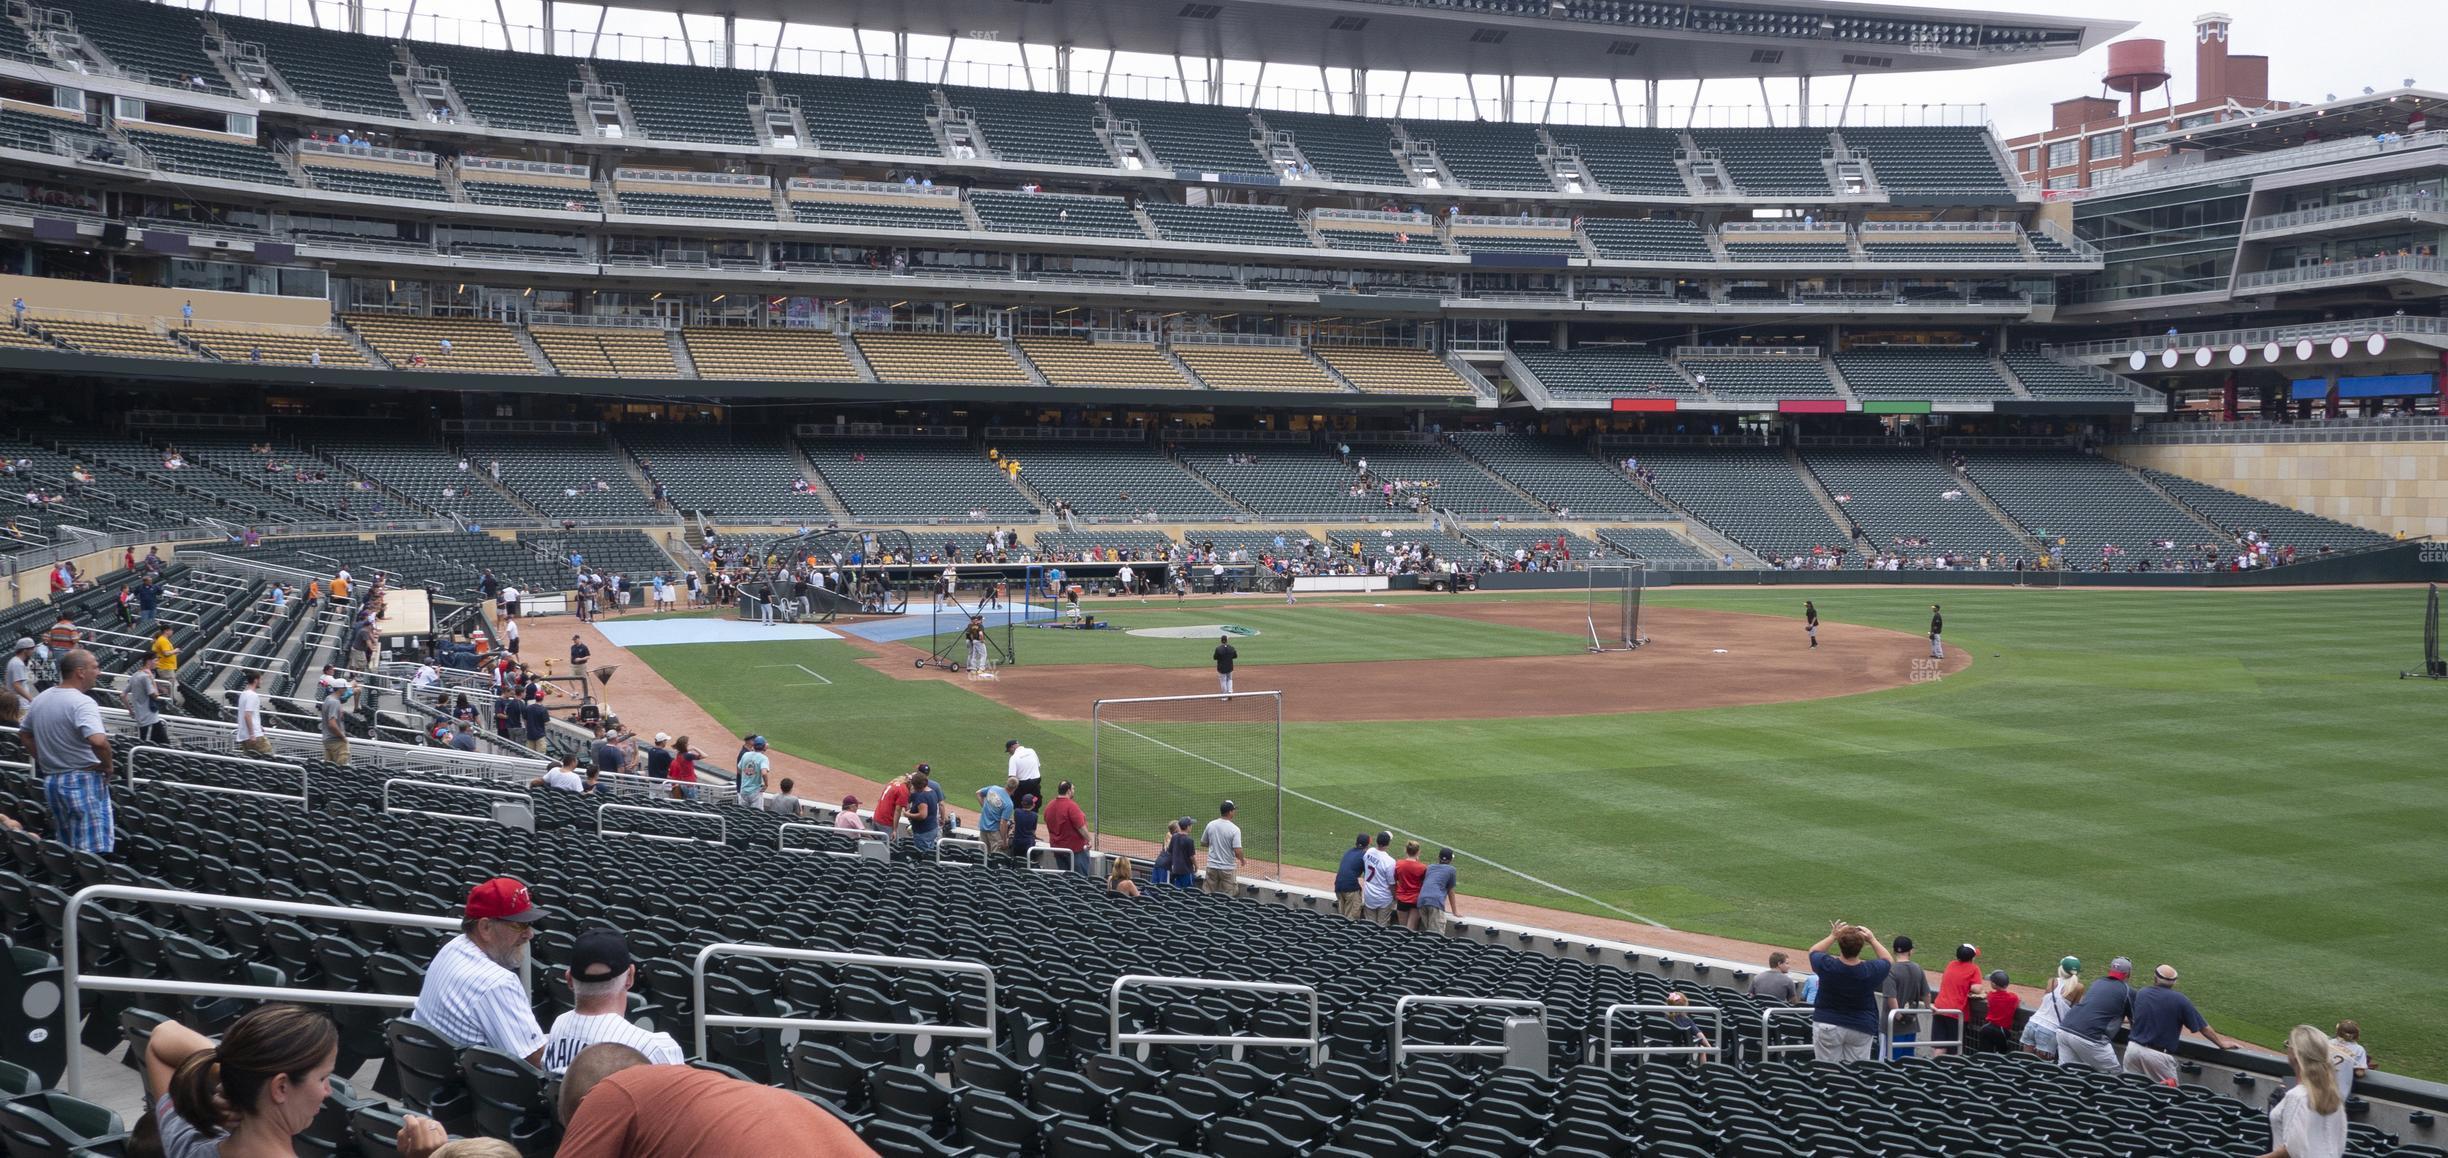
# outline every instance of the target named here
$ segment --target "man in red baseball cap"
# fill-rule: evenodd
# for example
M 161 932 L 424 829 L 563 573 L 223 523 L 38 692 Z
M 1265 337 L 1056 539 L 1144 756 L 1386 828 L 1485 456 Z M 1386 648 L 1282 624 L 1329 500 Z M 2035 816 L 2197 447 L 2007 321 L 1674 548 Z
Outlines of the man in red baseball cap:
M 522 970 L 534 923 L 543 916 L 525 884 L 513 878 L 496 877 L 471 889 L 463 913 L 463 932 L 438 951 L 428 968 L 411 1019 L 461 1047 L 484 1046 L 536 1062 L 547 1039 L 535 1017 Z

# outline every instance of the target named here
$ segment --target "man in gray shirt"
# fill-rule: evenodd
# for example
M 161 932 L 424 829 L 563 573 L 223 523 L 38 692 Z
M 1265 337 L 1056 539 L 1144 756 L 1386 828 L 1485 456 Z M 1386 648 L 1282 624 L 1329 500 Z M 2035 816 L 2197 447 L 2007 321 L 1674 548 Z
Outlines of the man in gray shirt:
M 1794 1005 L 1797 992 L 1796 984 L 1787 969 L 1789 954 L 1779 950 L 1768 957 L 1766 970 L 1754 979 L 1748 989 L 1748 993 L 1779 1005 Z
M 59 657 L 60 682 L 37 696 L 25 713 L 24 732 L 34 771 L 42 777 L 46 811 L 55 837 L 73 849 L 109 854 L 114 848 L 113 817 L 107 782 L 113 751 L 98 708 L 89 693 L 101 674 L 98 661 L 90 651 L 76 648 Z
M 791 778 L 782 778 L 778 784 L 778 791 L 765 797 L 760 806 L 767 811 L 795 818 L 801 812 L 801 801 L 795 795 L 795 784 Z
M 345 680 L 335 680 L 329 687 L 321 703 L 321 730 L 325 760 L 335 764 L 346 765 L 350 763 L 350 749 L 345 723 L 345 707 L 353 692 L 353 685 Z
M 166 726 L 162 719 L 163 698 L 154 668 L 150 665 L 139 665 L 127 678 L 124 696 L 127 708 L 143 742 L 150 745 L 168 746 L 170 742 Z
M 19 711 L 37 695 L 32 669 L 32 661 L 35 651 L 35 643 L 30 637 L 21 637 L 15 641 L 5 665 L 5 692 L 15 698 Z

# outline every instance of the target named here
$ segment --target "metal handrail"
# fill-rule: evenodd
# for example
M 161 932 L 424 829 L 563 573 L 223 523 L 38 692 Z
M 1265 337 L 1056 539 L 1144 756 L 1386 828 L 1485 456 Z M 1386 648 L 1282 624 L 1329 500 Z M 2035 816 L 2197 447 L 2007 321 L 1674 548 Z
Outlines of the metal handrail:
M 133 747 L 128 754 L 127 783 L 131 789 L 143 784 L 156 783 L 190 790 L 294 802 L 302 809 L 307 809 L 310 773 L 307 767 L 207 752 L 196 752 L 151 745 Z M 289 794 L 141 777 L 136 775 L 139 758 L 148 753 L 159 753 L 296 773 L 300 781 L 301 793 Z
M 1611 1070 L 1615 1056 L 1641 1057 L 1671 1055 L 1705 1056 L 1712 1061 L 1721 1060 L 1725 1040 L 1723 1030 L 1723 1010 L 1713 1006 L 1624 1003 L 1610 1005 L 1603 1011 L 1601 1049 L 1597 1064 Z M 1658 1013 L 1696 1018 L 1706 1015 L 1717 1032 L 1708 1038 L 1710 1044 L 1687 1046 L 1618 1046 L 1614 1044 L 1615 1024 L 1619 1014 L 1639 1014 Z
M 454 931 L 461 929 L 460 918 L 142 887 L 104 884 L 85 887 L 69 899 L 63 919 L 61 1006 L 68 1032 L 75 1033 L 82 1020 L 79 997 L 81 989 L 128 993 L 412 1009 L 417 1001 L 416 996 L 317 989 L 86 975 L 82 973 L 78 913 L 85 905 L 108 900 L 127 900 L 293 917 L 304 917 Z M 82 1051 L 70 1043 L 61 1087 L 73 1096 L 81 1096 Z
M 1321 1046 L 1319 997 L 1314 986 L 1276 982 L 1257 982 L 1125 973 L 1110 986 L 1108 1008 L 1108 1053 L 1120 1057 L 1126 1044 L 1225 1045 L 1247 1047 L 1306 1048 L 1314 1061 Z M 1160 985 L 1170 988 L 1292 994 L 1306 996 L 1309 1008 L 1310 1033 L 1306 1038 L 1121 1032 L 1121 998 L 1126 987 L 1133 985 Z
M 2362 201 L 2266 215 L 2247 219 L 2245 226 L 2246 235 L 2321 223 L 2357 220 L 2368 217 L 2415 213 L 2448 213 L 2448 202 L 2432 194 L 2399 194 Z
M 728 819 L 716 814 L 684 810 L 651 808 L 633 805 L 607 804 L 599 807 L 597 814 L 597 833 L 599 837 L 609 834 L 628 835 L 655 840 L 691 843 L 728 843 Z M 687 817 L 692 819 L 711 820 L 718 826 L 718 836 L 714 838 L 672 836 L 636 830 L 605 830 L 605 814 L 616 811 L 633 812 L 666 817 Z
M 1435 1043 L 1412 1045 L 1405 1043 L 1404 1024 L 1407 1010 L 1415 1006 L 1426 1006 L 1529 1009 L 1536 1014 L 1543 1031 L 1549 1022 L 1546 1002 L 1533 999 L 1478 998 L 1407 994 L 1398 998 L 1394 1006 L 1391 1051 L 1391 1063 L 1395 1071 L 1399 1071 L 1408 1053 L 1502 1054 L 1509 1048 L 1502 1044 L 1457 1044 Z
M 1938 1042 L 1934 1036 L 1937 1015 L 1952 1016 L 1960 1026 L 1968 1028 L 1967 1010 L 1915 1006 L 1890 1009 L 1881 1022 L 1877 1061 L 1894 1061 L 1895 1051 L 1902 1050 L 1909 1053 L 1926 1050 L 1933 1052 L 1941 1045 L 1954 1045 L 1962 1049 L 1960 1038 L 1955 1042 Z M 1895 1031 L 1899 1018 L 1913 1016 L 1916 1026 L 1915 1041 L 1899 1043 L 1895 1039 Z
M 1807 1019 L 1816 1011 L 1806 1006 L 1763 1009 L 1760 1020 L 1759 1062 L 1765 1064 L 1772 1055 L 1799 1052 L 1809 1052 L 1815 1049 L 1815 1043 L 1808 1041 L 1796 1044 L 1772 1044 L 1772 1022 L 1779 1017 L 1790 1018 L 1797 1015 Z
M 382 810 L 387 814 L 402 814 L 493 823 L 496 818 L 489 812 L 483 816 L 438 812 L 394 806 L 391 802 L 393 786 L 405 784 L 433 790 L 452 791 L 532 804 L 531 798 L 525 793 L 404 777 L 385 779 L 382 788 Z
M 793 830 L 807 830 L 834 834 L 855 840 L 861 845 L 883 842 L 866 840 L 861 831 L 847 830 L 828 825 L 801 823 L 784 823 L 777 828 L 777 851 L 786 852 L 811 853 L 847 857 L 860 857 L 862 853 L 855 851 L 845 851 L 816 847 L 792 847 L 787 844 L 788 833 Z
M 997 986 L 993 969 L 983 963 L 792 948 L 750 943 L 715 943 L 707 946 L 695 956 L 691 970 L 695 1057 L 704 1058 L 708 1051 L 708 1028 L 742 1028 L 944 1037 L 982 1040 L 991 1046 L 997 1036 Z M 853 965 L 977 976 L 983 980 L 984 1026 L 951 1026 L 934 1023 L 863 1022 L 823 1019 L 714 1014 L 707 1013 L 706 986 L 707 963 L 716 955 Z

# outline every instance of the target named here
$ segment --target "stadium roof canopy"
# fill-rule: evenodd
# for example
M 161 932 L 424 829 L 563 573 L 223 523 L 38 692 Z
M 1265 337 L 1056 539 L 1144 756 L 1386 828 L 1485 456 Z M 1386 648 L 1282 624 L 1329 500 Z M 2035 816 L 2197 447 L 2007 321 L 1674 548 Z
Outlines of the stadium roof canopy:
M 1288 66 L 1462 74 L 1655 80 L 1845 76 L 1944 70 L 2074 56 L 2136 26 L 2130 21 L 1833 2 L 1625 0 L 621 0 L 620 7 L 898 33 L 1182 57 L 1259 61 Z
M 2198 150 L 2221 156 L 2267 152 L 2311 143 L 2375 137 L 2382 134 L 2403 134 L 2423 128 L 2448 129 L 2448 93 L 2412 88 L 2401 88 L 2271 111 L 2253 111 L 2219 123 L 2182 130 L 2168 139 L 2179 150 Z

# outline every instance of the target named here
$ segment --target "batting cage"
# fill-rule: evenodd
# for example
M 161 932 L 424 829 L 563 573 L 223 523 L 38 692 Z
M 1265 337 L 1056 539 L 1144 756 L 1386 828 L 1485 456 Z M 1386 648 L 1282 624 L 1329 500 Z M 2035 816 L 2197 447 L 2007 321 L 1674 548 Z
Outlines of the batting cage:
M 2423 635 L 2424 658 L 2422 670 L 2415 672 L 2401 672 L 2401 678 L 2413 676 L 2435 679 L 2448 679 L 2448 661 L 2443 661 L 2440 648 L 2440 596 L 2438 584 L 2431 584 L 2428 589 L 2426 606 L 2423 617 Z
M 1638 564 L 1615 564 L 1594 563 L 1585 567 L 1587 620 L 1590 652 L 1626 651 L 1636 649 L 1645 642 L 1640 633 L 1640 602 L 1645 583 L 1645 568 Z
M 1234 801 L 1244 850 L 1238 871 L 1243 878 L 1280 879 L 1282 852 L 1282 696 L 1270 692 L 1096 700 L 1092 709 L 1092 760 L 1086 802 L 1098 849 L 1144 857 L 1163 845 L 1168 825 L 1184 816 L 1192 818 L 1191 836 L 1197 840 L 1224 800 Z

